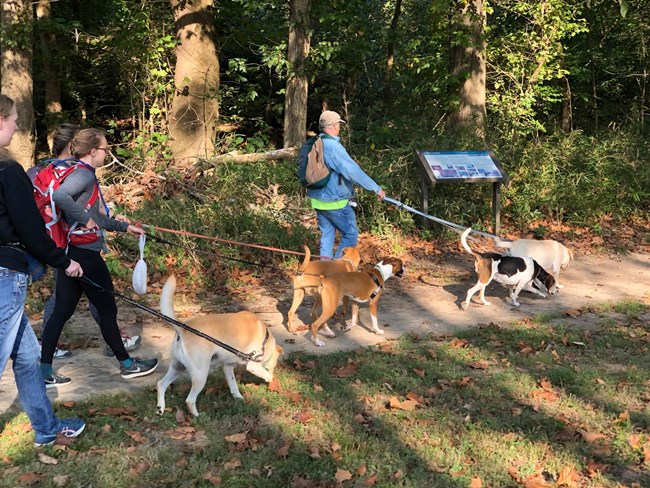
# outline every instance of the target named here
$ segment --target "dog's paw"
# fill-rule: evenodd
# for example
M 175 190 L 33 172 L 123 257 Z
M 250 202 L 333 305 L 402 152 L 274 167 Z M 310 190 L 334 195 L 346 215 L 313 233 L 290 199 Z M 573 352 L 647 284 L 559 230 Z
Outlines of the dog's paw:
M 384 335 L 385 333 L 385 331 L 381 329 L 377 328 L 376 329 L 372 329 L 374 333 L 378 334 L 379 335 Z
M 313 338 L 313 340 L 314 344 L 318 347 L 324 347 L 326 345 L 325 342 L 324 342 L 317 338 Z
M 346 321 L 341 327 L 341 329 L 343 332 L 347 332 L 357 325 L 356 323 L 351 320 L 348 320 L 350 321 Z
M 463 310 L 467 310 L 468 306 L 469 306 L 469 302 L 463 302 L 461 305 L 461 306 Z
M 157 408 L 157 414 L 159 415 L 163 415 L 165 410 L 165 406 L 163 405 L 158 405 Z
M 556 285 L 556 288 L 560 289 L 565 288 L 565 285 L 560 285 L 560 284 L 556 282 L 555 287 Z
M 491 302 L 487 301 L 483 301 L 483 303 L 482 301 L 483 305 L 487 305 L 488 306 L 492 304 Z
M 518 307 L 520 306 L 520 303 L 516 301 L 513 301 L 512 304 L 513 306 Z
M 327 325 L 323 325 L 319 331 L 320 334 L 324 336 L 329 338 L 333 338 L 337 336 L 336 335 Z

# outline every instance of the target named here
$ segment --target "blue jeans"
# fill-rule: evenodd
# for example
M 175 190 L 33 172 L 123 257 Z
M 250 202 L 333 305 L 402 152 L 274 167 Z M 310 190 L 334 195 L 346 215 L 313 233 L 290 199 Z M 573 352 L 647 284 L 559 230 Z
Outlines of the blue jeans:
M 46 394 L 45 386 L 40 371 L 40 346 L 24 312 L 24 306 L 29 279 L 28 275 L 0 267 L 0 379 L 10 358 L 13 363 L 13 369 L 20 400 L 35 432 L 44 435 L 56 434 L 60 423 L 53 412 L 52 406 Z
M 358 231 L 356 223 L 356 216 L 353 209 L 350 205 L 346 205 L 344 208 L 335 210 L 316 210 L 318 224 L 321 231 L 320 252 L 320 256 L 325 256 L 332 257 L 333 248 L 337 229 L 341 235 L 340 243 L 333 257 L 338 258 L 342 255 L 342 251 L 345 247 L 356 246 L 358 239 Z

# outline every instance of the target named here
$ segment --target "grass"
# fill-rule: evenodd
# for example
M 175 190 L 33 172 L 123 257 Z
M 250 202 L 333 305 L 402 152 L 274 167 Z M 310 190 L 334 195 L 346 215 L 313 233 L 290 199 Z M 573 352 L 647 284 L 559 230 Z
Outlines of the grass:
M 278 387 L 271 389 L 243 373 L 240 382 L 244 402 L 233 401 L 220 374 L 214 374 L 197 402 L 202 415 L 195 419 L 188 417 L 183 400 L 189 388 L 186 380 L 168 390 L 166 415 L 155 416 L 155 394 L 151 389 L 128 396 L 99 396 L 87 402 L 58 405 L 60 415 L 78 415 L 88 420 L 87 432 L 70 444 L 35 449 L 25 414 L 3 414 L 0 441 L 0 486 L 84 486 L 107 487 L 158 486 L 295 487 L 374 486 L 388 487 L 547 486 L 590 487 L 649 486 L 650 480 L 650 329 L 647 305 L 636 301 L 590 310 L 596 319 L 588 329 L 575 327 L 571 319 L 526 321 L 506 326 L 491 324 L 446 337 L 408 335 L 380 346 L 322 356 L 293 355 L 277 371 Z M 616 321 L 603 320 L 615 313 Z

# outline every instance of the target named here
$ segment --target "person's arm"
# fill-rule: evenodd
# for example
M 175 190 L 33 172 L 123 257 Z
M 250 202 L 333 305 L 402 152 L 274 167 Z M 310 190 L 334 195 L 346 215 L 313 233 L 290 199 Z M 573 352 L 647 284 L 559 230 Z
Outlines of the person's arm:
M 54 202 L 65 215 L 65 219 L 74 221 L 86 227 L 91 216 L 84 208 L 93 192 L 95 181 L 95 177 L 93 172 L 84 168 L 79 168 L 67 176 L 65 180 L 54 192 L 52 196 Z
M 349 181 L 377 194 L 383 193 L 381 187 L 364 172 L 361 168 L 349 155 L 343 146 L 339 142 L 331 140 L 324 140 L 324 150 L 325 160 L 327 164 L 331 169 L 340 174 Z
M 52 267 L 68 270 L 74 263 L 78 268 L 78 264 L 70 260 L 62 249 L 58 248 L 54 242 L 45 231 L 45 224 L 37 208 L 33 195 L 33 186 L 19 163 L 8 165 L 5 171 L 9 171 L 6 179 L 12 183 L 5 191 L 7 213 L 20 241 L 28 252 L 38 260 Z

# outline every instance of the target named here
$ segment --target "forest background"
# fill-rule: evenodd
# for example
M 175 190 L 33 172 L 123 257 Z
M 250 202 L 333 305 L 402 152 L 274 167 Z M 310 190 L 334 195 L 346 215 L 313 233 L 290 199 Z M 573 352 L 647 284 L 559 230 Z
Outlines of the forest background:
M 620 222 L 641 230 L 647 226 L 650 186 L 649 91 L 650 1 L 493 0 L 387 0 L 264 1 L 156 0 L 2 0 L 1 62 L 2 92 L 18 101 L 20 131 L 10 149 L 26 168 L 48 155 L 48 135 L 60 121 L 105 128 L 113 146 L 113 161 L 102 175 L 112 199 L 133 216 L 157 225 L 293 249 L 317 240 L 313 217 L 296 176 L 296 148 L 316 129 L 321 110 L 337 110 L 348 122 L 342 139 L 351 154 L 391 197 L 418 208 L 421 181 L 413 150 L 493 150 L 510 176 L 510 185 L 503 190 L 502 216 L 506 233 L 572 239 L 586 234 L 601 236 L 601 244 Z M 430 197 L 430 214 L 463 224 L 489 230 L 491 185 L 439 185 Z M 407 235 L 428 238 L 442 229 L 423 230 L 412 216 L 360 192 L 359 222 L 362 230 L 393 238 Z

